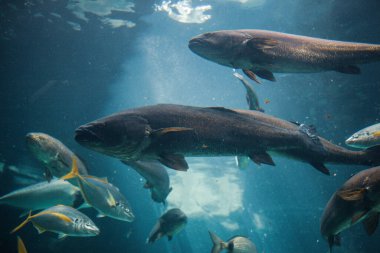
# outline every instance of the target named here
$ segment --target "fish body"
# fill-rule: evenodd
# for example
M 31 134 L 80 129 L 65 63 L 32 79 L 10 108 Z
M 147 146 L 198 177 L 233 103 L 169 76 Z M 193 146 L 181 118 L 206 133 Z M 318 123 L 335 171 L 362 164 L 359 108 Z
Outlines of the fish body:
M 27 224 L 28 222 L 32 222 L 34 226 L 38 231 L 40 233 L 47 231 L 58 233 L 60 238 L 67 236 L 94 236 L 98 235 L 100 231 L 90 218 L 85 215 L 74 208 L 62 205 L 58 205 L 44 210 L 34 215 L 29 214 L 26 220 L 13 230 L 11 233 L 13 233 L 17 231 Z
M 321 233 L 328 242 L 331 250 L 333 245 L 340 245 L 340 239 L 339 234 L 346 229 L 358 223 L 362 222 L 367 233 L 370 235 L 376 230 L 378 224 L 380 208 L 380 167 L 376 167 L 361 171 L 347 180 L 339 190 L 333 194 L 325 208 L 321 220 Z
M 380 123 L 378 123 L 365 128 L 355 133 L 345 141 L 346 144 L 353 147 L 360 148 L 369 148 L 375 146 L 380 145 Z
M 27 146 L 33 155 L 45 168 L 45 176 L 49 182 L 53 176 L 59 178 L 65 175 L 70 172 L 72 157 L 76 158 L 78 162 L 78 168 L 81 175 L 88 175 L 87 170 L 83 162 L 68 148 L 60 141 L 53 137 L 49 135 L 42 133 L 27 133 L 26 138 Z
M 170 241 L 174 235 L 178 233 L 186 226 L 187 222 L 187 216 L 181 210 L 177 208 L 174 208 L 169 210 L 160 217 L 155 225 L 151 231 L 147 240 L 147 243 L 153 243 L 157 240 L 164 236 L 167 236 Z
M 4 204 L 24 209 L 28 211 L 31 210 L 31 211 L 44 209 L 60 204 L 70 206 L 72 206 L 76 208 L 82 205 L 84 201 L 81 195 L 79 188 L 63 180 L 58 179 L 54 179 L 50 182 L 43 182 L 32 185 L 19 189 L 0 197 L 0 204 Z
M 156 105 L 132 109 L 103 118 L 79 127 L 76 131 L 75 139 L 82 145 L 95 151 L 127 161 L 142 160 L 157 160 L 169 167 L 178 170 L 187 170 L 188 166 L 184 156 L 249 156 L 255 163 L 275 165 L 268 152 L 272 152 L 310 163 L 313 167 L 328 175 L 328 171 L 323 163 L 357 164 L 374 165 L 380 164 L 380 156 L 378 147 L 362 151 L 351 151 L 333 144 L 322 138 L 315 135 L 304 125 L 299 125 L 264 114 L 260 112 L 248 110 L 233 110 L 220 107 L 211 107 L 207 108 L 166 104 Z
M 144 186 L 145 188 L 150 189 L 151 193 L 151 198 L 156 202 L 160 203 L 164 203 L 168 195 L 171 191 L 170 182 L 169 176 L 166 170 L 161 164 L 154 161 L 131 161 L 127 162 L 124 162 L 138 172 L 139 174 L 147 180 Z
M 218 253 L 224 250 L 225 249 L 230 253 L 257 253 L 256 247 L 254 243 L 248 238 L 243 236 L 235 236 L 230 239 L 226 242 L 225 242 L 221 239 L 215 234 L 209 231 L 210 237 L 213 243 L 213 247 L 211 251 L 211 253 Z
M 99 212 L 99 217 L 103 216 L 107 216 L 116 219 L 131 222 L 134 220 L 134 215 L 130 206 L 128 202 L 119 189 L 106 181 L 106 180 L 90 176 L 83 176 L 78 173 L 78 168 L 74 158 L 72 171 L 62 178 L 68 180 L 68 179 L 77 178 L 78 182 L 82 195 L 86 202 L 88 204 L 94 208 Z
M 275 81 L 274 73 L 309 73 L 327 71 L 335 71 L 350 74 L 359 74 L 361 69 L 356 65 L 366 63 L 375 62 L 380 60 L 380 45 L 329 40 L 283 33 L 264 30 L 250 30 L 225 30 L 205 33 L 192 38 L 189 42 L 189 48 L 196 54 L 206 59 L 222 65 L 237 69 L 241 69 L 252 79 L 259 82 L 255 75 L 268 80 Z

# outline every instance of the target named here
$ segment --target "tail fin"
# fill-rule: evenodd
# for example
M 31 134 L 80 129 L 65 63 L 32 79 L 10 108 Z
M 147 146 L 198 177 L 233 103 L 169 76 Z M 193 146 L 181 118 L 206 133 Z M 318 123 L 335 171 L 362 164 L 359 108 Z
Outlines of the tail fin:
M 379 145 L 368 148 L 364 152 L 366 153 L 367 161 L 368 159 L 368 164 L 372 166 L 379 166 L 380 164 L 380 145 Z
M 79 175 L 78 167 L 77 165 L 77 161 L 75 157 L 73 155 L 72 160 L 72 165 L 71 172 L 70 172 L 64 176 L 62 177 L 61 178 L 61 179 L 66 180 L 78 177 Z
M 329 252 L 332 253 L 333 246 L 341 246 L 341 239 L 339 235 L 332 235 L 328 237 L 329 248 Z
M 17 243 L 18 253 L 27 253 L 26 247 L 25 246 L 21 238 L 21 237 L 18 236 L 17 239 Z
M 32 217 L 32 211 L 30 211 L 28 216 L 20 225 L 15 228 L 10 232 L 11 234 L 17 231 L 27 224 L 30 220 Z
M 227 243 L 226 243 L 215 234 L 210 231 L 209 230 L 210 237 L 213 243 L 213 249 L 212 247 L 211 253 L 218 253 L 222 251 L 224 249 L 228 247 Z

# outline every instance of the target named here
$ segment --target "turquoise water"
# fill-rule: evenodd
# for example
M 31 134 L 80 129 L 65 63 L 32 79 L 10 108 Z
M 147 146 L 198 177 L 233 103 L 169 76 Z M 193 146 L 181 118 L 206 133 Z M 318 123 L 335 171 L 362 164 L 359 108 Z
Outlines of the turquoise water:
M 105 176 L 125 194 L 137 217 L 132 224 L 107 218 L 97 219 L 93 209 L 83 210 L 102 229 L 98 237 L 56 239 L 56 235 L 50 233 L 39 235 L 30 224 L 19 232 L 30 252 L 172 252 L 176 253 L 210 252 L 212 244 L 207 231 L 212 230 L 225 240 L 237 234 L 248 236 L 256 245 L 259 252 L 327 252 L 329 246 L 319 233 L 320 217 L 329 198 L 350 176 L 367 167 L 327 165 L 332 175 L 327 177 L 307 164 L 275 156 L 276 167 L 251 164 L 243 171 L 237 168 L 233 157 L 209 158 L 188 158 L 190 169 L 185 173 L 168 170 L 173 190 L 169 195 L 167 208 L 152 201 L 147 190 L 143 189 L 144 180 L 136 173 L 118 161 L 81 147 L 73 138 L 74 131 L 78 126 L 103 116 L 129 108 L 160 103 L 172 103 L 199 106 L 220 106 L 246 109 L 245 90 L 233 75 L 233 70 L 205 60 L 191 52 L 187 47 L 189 38 L 204 32 L 225 29 L 264 29 L 330 39 L 380 44 L 380 6 L 376 0 L 361 2 L 353 0 L 318 1 L 300 0 L 227 1 L 208 0 L 165 3 L 158 1 L 138 1 L 134 3 L 118 0 L 100 2 L 96 1 L 29 1 L 20 2 L 0 1 L 0 33 L 1 119 L 0 157 L 3 163 L 13 165 L 31 174 L 42 175 L 42 169 L 29 153 L 24 142 L 25 134 L 32 131 L 45 132 L 61 140 L 85 160 L 92 175 Z M 344 140 L 357 130 L 380 121 L 380 104 L 379 63 L 361 66 L 362 75 L 347 75 L 335 72 L 311 74 L 276 74 L 277 82 L 263 81 L 262 85 L 253 84 L 262 106 L 268 114 L 287 120 L 315 125 L 319 135 L 344 147 Z M 179 207 L 189 216 L 187 227 L 170 242 L 165 238 L 150 246 L 144 243 L 158 217 L 169 207 Z M 342 232 L 342 245 L 333 252 L 378 252 L 378 231 L 368 238 L 360 224 Z M 0 206 L 0 252 L 16 252 L 16 237 L 8 233 L 23 220 L 19 218 L 20 210 L 6 206 Z M 2 170 L 0 181 L 1 195 L 43 179 L 27 180 L 19 175 Z

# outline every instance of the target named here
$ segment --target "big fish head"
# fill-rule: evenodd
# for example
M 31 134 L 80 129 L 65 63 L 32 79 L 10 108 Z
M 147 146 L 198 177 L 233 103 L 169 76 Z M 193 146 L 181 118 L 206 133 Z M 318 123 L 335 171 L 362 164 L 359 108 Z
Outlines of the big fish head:
M 214 32 L 210 32 L 198 35 L 190 40 L 188 45 L 191 51 L 200 56 L 206 59 L 217 63 L 226 66 L 236 68 L 241 68 L 236 61 L 243 57 L 242 50 L 245 43 L 249 38 L 245 33 L 238 31 L 216 31 Z
M 95 225 L 93 221 L 88 218 L 82 217 L 78 217 L 76 218 L 75 218 L 73 222 L 74 222 L 75 231 L 76 231 L 84 236 L 94 236 L 99 235 L 100 231 L 98 227 Z
M 116 114 L 108 117 L 97 120 L 81 126 L 75 130 L 75 140 L 82 145 L 97 152 L 117 158 L 121 160 L 137 160 L 140 152 L 147 144 L 149 134 L 151 130 L 145 119 L 141 117 L 133 115 Z

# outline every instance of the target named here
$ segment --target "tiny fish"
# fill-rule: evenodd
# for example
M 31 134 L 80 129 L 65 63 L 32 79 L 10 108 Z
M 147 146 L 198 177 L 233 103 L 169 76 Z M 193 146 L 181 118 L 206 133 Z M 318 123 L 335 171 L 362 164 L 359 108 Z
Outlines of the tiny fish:
M 209 231 L 210 237 L 213 243 L 213 247 L 211 251 L 211 253 L 218 253 L 225 249 L 227 249 L 229 253 L 257 253 L 256 247 L 254 243 L 246 237 L 240 236 L 235 236 L 230 239 L 226 242 L 222 240 L 215 234 Z
M 81 175 L 88 175 L 87 170 L 83 162 L 68 148 L 60 141 L 49 135 L 42 133 L 27 133 L 26 138 L 27 146 L 33 155 L 45 168 L 45 178 L 49 181 L 54 177 L 60 178 L 70 172 L 71 160 L 74 155 L 78 161 L 78 168 Z
M 100 232 L 97 226 L 93 223 L 91 219 L 85 215 L 74 208 L 62 205 L 58 205 L 40 212 L 34 215 L 30 212 L 26 220 L 10 232 L 12 233 L 16 232 L 28 223 L 32 222 L 34 226 L 40 234 L 47 231 L 58 233 L 58 238 L 62 238 L 68 236 L 82 236 L 80 237 L 94 236 L 98 235 Z
M 83 197 L 87 203 L 96 209 L 99 213 L 98 217 L 108 216 L 112 218 L 129 222 L 133 221 L 135 217 L 129 204 L 125 197 L 120 193 L 119 189 L 114 186 L 106 181 L 106 180 L 90 176 L 86 176 L 79 174 L 78 169 L 77 163 L 75 158 L 73 158 L 73 163 L 71 172 L 61 178 L 66 180 L 76 178 L 78 182 Z
M 187 223 L 187 216 L 181 210 L 177 208 L 174 208 L 169 210 L 160 217 L 155 225 L 151 231 L 147 240 L 147 243 L 153 243 L 157 240 L 164 236 L 167 236 L 169 241 L 172 240 L 173 236 L 178 233 L 184 228 Z
M 380 123 L 379 123 L 372 125 L 361 130 L 355 133 L 345 141 L 346 144 L 353 147 L 360 148 L 368 148 L 380 145 Z

